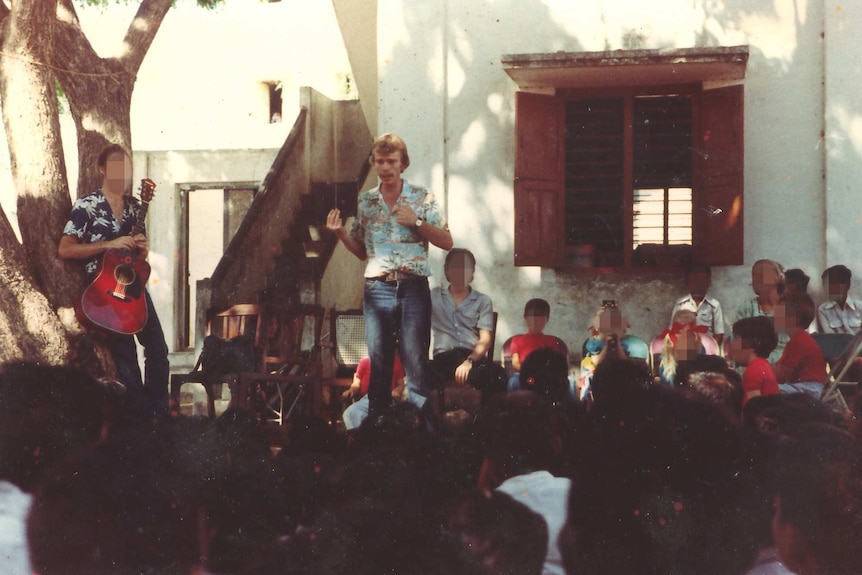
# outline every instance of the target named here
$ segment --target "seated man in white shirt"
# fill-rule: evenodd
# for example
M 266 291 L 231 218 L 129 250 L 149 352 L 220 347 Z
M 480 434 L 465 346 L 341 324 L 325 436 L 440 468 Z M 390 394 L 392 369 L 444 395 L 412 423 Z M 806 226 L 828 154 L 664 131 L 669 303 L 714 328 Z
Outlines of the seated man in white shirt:
M 824 270 L 822 277 L 824 288 L 829 300 L 820 305 L 817 314 L 817 325 L 819 333 L 836 333 L 857 334 L 862 326 L 862 301 L 848 297 L 852 276 L 850 269 L 843 265 L 836 265 Z

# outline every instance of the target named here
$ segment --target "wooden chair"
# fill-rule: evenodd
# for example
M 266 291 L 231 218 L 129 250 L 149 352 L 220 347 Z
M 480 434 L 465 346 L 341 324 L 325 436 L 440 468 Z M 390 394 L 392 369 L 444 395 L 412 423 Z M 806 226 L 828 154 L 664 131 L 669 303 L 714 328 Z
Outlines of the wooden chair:
M 225 310 L 209 313 L 206 320 L 205 336 L 215 336 L 222 340 L 234 340 L 239 337 L 250 338 L 257 350 L 257 336 L 260 330 L 261 314 L 259 305 L 253 304 L 237 304 Z M 170 379 L 170 394 L 173 405 L 179 407 L 181 388 L 184 383 L 199 383 L 203 385 L 207 395 L 208 414 L 211 418 L 215 417 L 215 401 L 213 389 L 216 382 L 209 377 L 205 377 L 208 367 L 202 364 L 204 352 L 202 352 L 192 372 L 185 374 L 173 374 Z M 237 382 L 239 373 L 222 374 L 223 383 Z
M 236 304 L 228 309 L 208 314 L 205 334 L 227 341 L 242 337 L 251 340 L 253 347 L 253 357 L 249 365 L 239 371 L 216 374 L 218 382 L 207 376 L 205 353 L 201 353 L 194 370 L 187 374 L 176 374 L 171 377 L 171 398 L 178 407 L 181 387 L 185 383 L 201 383 L 207 393 L 209 417 L 215 417 L 214 384 L 228 384 L 231 394 L 231 405 L 256 412 L 263 421 L 283 425 L 305 397 L 314 397 L 321 378 L 318 346 L 324 310 L 318 306 L 303 306 L 291 312 L 277 315 L 265 313 L 258 304 Z M 314 411 L 313 401 L 309 411 Z M 305 346 L 305 339 L 312 341 Z
M 325 309 L 315 305 L 302 305 L 288 312 L 276 313 L 263 313 L 257 340 L 260 351 L 259 367 L 255 370 L 239 374 L 235 397 L 236 406 L 254 411 L 266 422 L 282 425 L 299 409 L 314 413 L 319 411 L 318 399 L 322 377 L 319 346 Z M 307 406 L 302 402 L 311 399 Z

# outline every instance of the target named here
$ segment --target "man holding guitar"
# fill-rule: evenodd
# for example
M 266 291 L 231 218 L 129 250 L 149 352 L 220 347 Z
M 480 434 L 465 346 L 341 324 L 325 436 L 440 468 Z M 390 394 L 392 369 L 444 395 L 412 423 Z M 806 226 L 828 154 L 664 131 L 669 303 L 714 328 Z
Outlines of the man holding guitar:
M 84 292 L 78 311 L 79 319 L 87 326 L 105 334 L 116 366 L 118 379 L 127 387 L 127 406 L 143 417 L 158 417 L 168 412 L 168 383 L 169 371 L 168 350 L 161 325 L 150 297 L 144 286 L 150 269 L 146 261 L 148 245 L 143 224 L 143 216 L 155 185 L 149 180 L 142 181 L 143 206 L 131 195 L 132 165 L 130 154 L 119 144 L 110 144 L 101 151 L 96 162 L 103 177 L 102 188 L 75 201 L 58 247 L 58 258 L 86 260 L 85 267 L 91 284 Z M 144 348 L 145 376 L 142 380 L 133 333 Z

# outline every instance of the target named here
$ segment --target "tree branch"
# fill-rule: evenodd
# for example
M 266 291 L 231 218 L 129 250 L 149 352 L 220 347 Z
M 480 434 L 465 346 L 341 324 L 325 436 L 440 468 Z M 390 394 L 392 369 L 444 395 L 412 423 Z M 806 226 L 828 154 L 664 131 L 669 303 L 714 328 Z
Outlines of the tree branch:
M 127 31 L 124 40 L 127 50 L 119 59 L 124 68 L 132 74 L 136 74 L 155 37 L 166 14 L 172 6 L 173 0 L 142 0 L 138 10 Z

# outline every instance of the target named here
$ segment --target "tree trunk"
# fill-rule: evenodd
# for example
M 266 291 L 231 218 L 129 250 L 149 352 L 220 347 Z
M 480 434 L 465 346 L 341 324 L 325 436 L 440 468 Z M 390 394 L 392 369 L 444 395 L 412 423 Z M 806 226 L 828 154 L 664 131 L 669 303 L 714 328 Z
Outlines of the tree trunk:
M 4 214 L 0 222 L 0 360 L 25 359 L 57 364 L 67 361 L 69 347 L 64 328 L 45 296 L 38 289 L 46 287 L 45 278 L 63 274 L 64 270 L 55 257 L 42 257 L 47 252 L 54 253 L 63 226 L 59 221 L 67 216 L 69 204 L 53 77 L 43 63 L 48 61 L 47 53 L 50 47 L 39 40 L 41 34 L 50 34 L 56 10 L 56 0 L 16 0 L 11 12 L 1 21 L 4 57 L 0 60 L 0 94 L 3 116 L 10 152 L 13 179 L 20 198 L 19 211 L 39 214 L 40 223 L 26 218 L 21 223 L 22 232 L 31 239 L 26 249 L 18 242 Z M 55 292 L 49 298 L 62 295 Z M 38 229 L 26 229 L 32 225 Z

